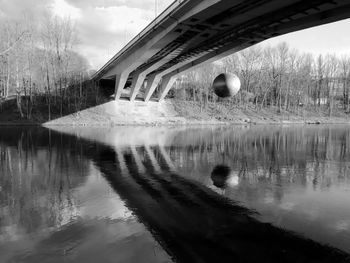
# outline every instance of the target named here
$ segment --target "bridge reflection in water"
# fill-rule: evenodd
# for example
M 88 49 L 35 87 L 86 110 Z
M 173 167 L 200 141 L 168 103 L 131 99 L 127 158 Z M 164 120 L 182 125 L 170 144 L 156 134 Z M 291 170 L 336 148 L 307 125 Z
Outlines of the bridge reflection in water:
M 226 262 L 230 261 L 243 262 L 349 262 L 349 255 L 336 249 L 305 238 L 297 234 L 257 220 L 254 212 L 225 197 L 219 189 L 225 189 L 228 177 L 233 177 L 231 184 L 235 184 L 236 175 L 230 175 L 230 168 L 219 163 L 213 165 L 214 169 L 205 172 L 212 177 L 206 178 L 198 178 L 193 174 L 183 174 L 190 169 L 183 169 L 182 158 L 190 160 L 188 166 L 204 161 L 193 153 L 200 148 L 200 152 L 207 151 L 206 158 L 215 162 L 211 153 L 219 154 L 229 143 L 232 148 L 237 141 L 229 139 L 232 129 L 209 129 L 200 134 L 196 129 L 189 132 L 182 129 L 153 128 L 145 129 L 135 128 L 121 128 L 104 131 L 102 137 L 99 129 L 74 129 L 74 136 L 50 132 L 50 139 L 55 138 L 56 144 L 60 141 L 78 145 L 82 155 L 92 162 L 141 223 L 143 223 L 157 241 L 167 252 L 175 262 Z M 71 232 L 72 224 L 55 233 L 56 236 Z M 198 181 L 211 179 L 214 191 Z M 233 136 L 242 136 L 243 144 L 246 130 L 242 129 Z M 172 162 L 174 155 L 180 163 Z M 60 128 L 63 133 L 72 133 L 68 130 L 64 131 Z M 343 150 L 345 157 L 349 150 Z M 240 151 L 245 150 L 236 144 Z M 265 140 L 265 145 L 272 145 Z M 232 155 L 232 162 L 237 159 Z M 43 244 L 53 238 L 49 237 Z M 7 142 L 5 137 L 1 143 Z
M 103 139 L 115 142 L 113 147 L 101 147 L 91 158 L 113 188 L 122 198 L 127 206 L 148 229 L 167 252 L 178 262 L 224 262 L 234 260 L 240 262 L 340 262 L 349 260 L 348 255 L 337 250 L 320 244 L 269 224 L 260 222 L 253 217 L 255 212 L 241 206 L 231 200 L 203 185 L 189 175 L 182 175 L 177 172 L 176 166 L 171 160 L 169 154 L 180 155 L 190 157 L 192 152 L 192 161 L 196 161 L 193 157 L 193 152 L 216 148 L 213 152 L 219 151 L 229 144 L 236 143 L 230 139 L 232 129 L 208 129 L 200 134 L 195 128 L 192 132 L 184 129 L 154 128 L 134 128 L 137 132 L 132 132 L 127 128 L 113 131 L 114 140 L 106 133 Z M 228 178 L 229 168 L 222 166 L 217 166 L 212 173 L 211 179 L 215 186 L 215 178 Z M 247 130 L 238 130 L 235 136 L 242 136 Z M 84 129 L 77 133 L 84 138 Z M 218 186 L 224 187 L 222 181 Z M 96 140 L 102 140 L 99 136 Z M 193 144 L 189 145 L 190 140 Z

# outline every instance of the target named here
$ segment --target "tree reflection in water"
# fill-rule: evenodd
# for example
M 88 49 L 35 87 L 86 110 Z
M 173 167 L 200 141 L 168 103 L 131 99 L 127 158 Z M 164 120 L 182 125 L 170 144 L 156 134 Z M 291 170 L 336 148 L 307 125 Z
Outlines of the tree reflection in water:
M 341 251 L 303 237 L 301 232 L 297 234 L 258 220 L 255 212 L 235 202 L 235 193 L 259 196 L 247 187 L 242 191 L 243 185 L 263 182 L 272 186 L 261 191 L 273 192 L 273 199 L 282 200 L 288 186 L 322 188 L 337 184 L 348 185 L 349 128 L 301 128 L 297 129 L 269 128 L 252 129 L 224 127 L 225 128 L 187 129 L 153 128 L 81 129 L 63 131 L 77 135 L 73 136 L 48 131 L 23 132 L 14 142 L 0 134 L 1 156 L 1 169 L 7 175 L 0 181 L 2 188 L 1 205 L 7 202 L 12 211 L 7 217 L 11 220 L 17 220 L 12 225 L 20 225 L 22 221 L 18 219 L 27 207 L 40 207 L 23 201 L 31 198 L 31 202 L 44 202 L 41 207 L 54 207 L 47 217 L 40 209 L 39 219 L 24 219 L 29 226 L 34 220 L 39 227 L 52 226 L 48 222 L 52 219 L 57 226 L 51 235 L 43 239 L 30 255 L 33 260 L 39 258 L 34 255 L 44 252 L 39 249 L 56 235 L 65 237 L 81 227 L 85 230 L 77 232 L 78 239 L 85 239 L 79 233 L 93 232 L 87 223 L 83 225 L 75 218 L 77 213 L 65 211 L 77 211 L 70 191 L 64 190 L 85 183 L 88 161 L 92 162 L 138 220 L 142 222 L 153 236 L 176 262 L 223 262 L 234 260 L 240 262 L 349 262 L 348 254 Z M 59 227 L 60 223 L 67 213 L 70 224 Z M 49 144 L 39 145 L 48 136 Z M 40 149 L 51 149 L 41 156 Z M 12 174 L 18 174 L 14 183 Z M 26 172 L 30 177 L 22 179 Z M 54 238 L 56 247 L 59 239 Z M 45 168 L 41 169 L 40 162 Z M 71 249 L 76 251 L 78 246 Z
M 49 132 L 42 129 L 12 129 L 1 128 L 0 137 L 0 180 L 1 190 L 0 194 L 1 212 L 1 223 L 11 227 L 9 232 L 10 236 L 2 234 L 1 238 L 7 240 L 15 237 L 23 232 L 28 233 L 32 233 L 44 227 L 46 228 L 57 227 L 65 224 L 77 216 L 77 210 L 72 197 L 70 189 L 84 183 L 88 168 L 88 161 L 77 153 L 80 149 L 75 145 L 76 141 L 74 138 L 65 136 L 50 136 Z

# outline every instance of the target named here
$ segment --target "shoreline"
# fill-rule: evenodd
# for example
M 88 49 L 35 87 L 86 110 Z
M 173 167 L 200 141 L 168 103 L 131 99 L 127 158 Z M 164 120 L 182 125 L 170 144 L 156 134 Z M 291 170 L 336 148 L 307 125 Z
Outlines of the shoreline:
M 146 103 L 138 101 L 131 103 L 127 101 L 112 101 L 74 113 L 61 117 L 57 117 L 50 121 L 44 121 L 45 118 L 37 118 L 33 121 L 17 118 L 12 120 L 8 118 L 0 120 L 0 127 L 11 126 L 32 126 L 55 127 L 63 126 L 78 127 L 103 127 L 126 126 L 205 126 L 221 125 L 223 126 L 232 125 L 321 125 L 346 125 L 350 124 L 350 115 L 340 111 L 335 112 L 332 117 L 328 117 L 326 111 L 315 111 L 311 109 L 303 109 L 297 112 L 283 111 L 279 113 L 275 108 L 267 108 L 257 109 L 248 104 L 243 107 L 238 107 L 234 105 L 214 104 L 210 104 L 204 108 L 199 104 L 194 102 L 173 100 L 171 99 L 160 102 L 152 102 Z
M 156 123 L 113 123 L 109 124 L 103 123 L 97 123 L 93 124 L 89 123 L 49 123 L 39 124 L 40 126 L 49 127 L 69 126 L 74 127 L 114 127 L 133 126 L 138 127 L 142 126 L 146 127 L 155 126 L 190 126 L 188 127 L 197 126 L 215 126 L 213 125 L 222 126 L 260 126 L 269 125 L 273 126 L 290 125 L 350 125 L 350 121 L 344 119 L 342 120 L 333 120 L 333 119 L 325 121 L 314 120 L 300 121 L 295 121 L 283 120 L 279 122 L 273 122 L 269 121 L 263 122 L 232 122 L 228 121 L 224 122 L 220 121 L 205 121 L 193 120 L 189 119 L 184 122 L 179 122 L 173 121 Z
M 231 122 L 209 121 L 188 120 L 185 122 L 178 122 L 174 121 L 154 123 L 150 122 L 151 123 L 87 123 L 89 122 L 83 123 L 26 123 L 18 122 L 4 123 L 0 123 L 0 127 L 20 126 L 25 127 L 77 127 L 116 127 L 133 126 L 137 127 L 168 126 L 190 126 L 188 127 L 197 126 L 215 126 L 213 125 L 222 126 L 260 126 L 269 125 L 273 126 L 290 125 L 350 125 L 350 121 L 344 120 L 336 120 L 320 121 L 316 120 L 312 121 L 291 121 L 285 120 L 278 122 Z

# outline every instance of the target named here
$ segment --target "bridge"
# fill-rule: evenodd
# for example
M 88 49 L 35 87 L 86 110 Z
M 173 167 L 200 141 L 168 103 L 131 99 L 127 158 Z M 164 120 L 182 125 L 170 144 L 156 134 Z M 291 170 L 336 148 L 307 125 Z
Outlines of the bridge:
M 350 0 L 311 0 L 305 1 L 295 0 L 178 0 L 172 4 L 98 71 L 94 75 L 92 79 L 102 86 L 106 83 L 115 87 L 115 100 L 122 98 L 124 87 L 130 87 L 130 93 L 126 96 L 133 102 L 140 94 L 140 88 L 146 88 L 141 98 L 147 103 L 154 95 L 155 91 L 159 85 L 158 101 L 163 100 L 173 85 L 178 75 L 200 66 L 204 63 L 212 62 L 267 39 L 284 34 L 348 18 L 350 17 Z

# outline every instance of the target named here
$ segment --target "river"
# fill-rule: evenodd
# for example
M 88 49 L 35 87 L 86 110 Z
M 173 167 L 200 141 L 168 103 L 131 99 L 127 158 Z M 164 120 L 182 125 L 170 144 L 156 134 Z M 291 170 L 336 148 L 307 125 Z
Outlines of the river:
M 0 127 L 0 262 L 164 262 L 349 262 L 350 246 L 350 126 L 333 125 L 329 126 L 270 126 L 164 127 L 56 128 Z

